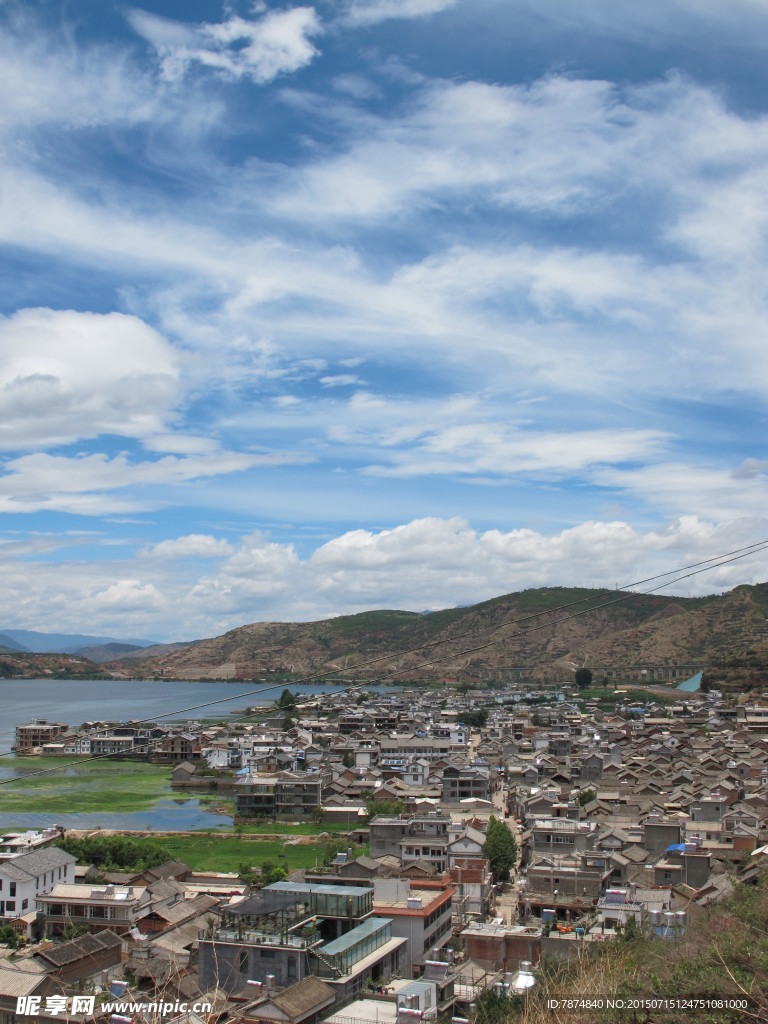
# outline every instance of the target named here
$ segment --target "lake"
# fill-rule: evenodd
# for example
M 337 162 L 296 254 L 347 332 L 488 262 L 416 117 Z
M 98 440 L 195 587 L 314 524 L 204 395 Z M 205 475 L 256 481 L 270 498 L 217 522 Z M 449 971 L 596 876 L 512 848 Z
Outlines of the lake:
M 0 781 L 48 767 L 45 759 L 16 758 L 11 752 L 16 726 L 40 718 L 65 723 L 75 729 L 86 721 L 100 720 L 109 721 L 145 720 L 168 722 L 182 722 L 201 718 L 231 720 L 230 712 L 252 704 L 266 704 L 278 698 L 286 687 L 296 694 L 332 693 L 343 691 L 343 686 L 286 685 L 282 682 L 270 688 L 255 683 L 112 680 L 87 681 L 43 679 L 0 680 Z M 63 796 L 61 810 L 40 812 L 3 811 L 2 793 L 4 786 L 0 785 L 0 829 L 19 828 L 42 828 L 55 822 L 69 828 L 87 829 L 94 828 L 172 830 L 216 829 L 233 825 L 231 817 L 210 812 L 196 797 L 170 793 L 170 767 L 167 790 L 148 803 L 146 810 L 117 813 L 100 812 L 88 813 L 66 812 L 67 800 Z

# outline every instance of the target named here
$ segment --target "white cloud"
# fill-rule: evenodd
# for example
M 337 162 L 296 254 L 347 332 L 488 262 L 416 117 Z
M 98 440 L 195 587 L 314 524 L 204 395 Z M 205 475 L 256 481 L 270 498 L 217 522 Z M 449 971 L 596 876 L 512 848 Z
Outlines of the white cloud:
M 768 153 L 768 125 L 763 119 L 739 117 L 711 92 L 680 79 L 624 90 L 607 84 L 554 77 L 524 87 L 442 82 L 421 87 L 401 110 L 356 126 L 341 157 L 318 151 L 297 169 L 258 166 L 256 173 L 219 177 L 212 202 L 201 201 L 194 218 L 172 215 L 165 202 L 134 209 L 109 199 L 87 201 L 72 187 L 49 181 L 22 164 L 6 164 L 0 230 L 8 243 L 122 272 L 151 267 L 161 282 L 147 303 L 169 337 L 179 337 L 199 354 L 186 367 L 198 380 L 278 379 L 299 356 L 351 355 L 363 345 L 368 353 L 431 360 L 436 352 L 452 374 L 487 372 L 493 380 L 527 373 L 535 384 L 616 396 L 653 382 L 655 388 L 763 388 L 768 376 L 765 303 L 760 256 L 767 205 L 754 183 Z M 507 242 L 440 247 L 409 265 L 380 266 L 368 251 L 370 226 L 438 209 L 543 211 L 557 217 L 630 212 L 636 195 L 664 213 L 637 248 L 540 246 Z M 286 242 L 296 223 L 310 220 L 335 241 Z M 280 214 L 286 221 L 273 237 L 239 227 L 245 210 L 257 225 Z M 335 244 L 338 225 L 351 219 L 363 232 L 352 246 Z M 675 368 L 662 382 L 656 373 L 660 355 Z M 660 261 L 654 246 L 660 240 L 677 246 Z M 718 235 L 730 239 L 723 250 L 715 244 Z
M 81 629 L 86 620 L 90 630 L 122 635 L 144 635 L 163 640 L 188 639 L 215 634 L 247 622 L 311 619 L 381 607 L 421 610 L 474 602 L 521 589 L 547 585 L 616 587 L 727 552 L 765 537 L 768 524 L 764 516 L 719 523 L 687 515 L 654 530 L 641 530 L 623 521 L 591 521 L 551 534 L 532 529 L 478 531 L 463 519 L 425 518 L 383 530 L 353 530 L 335 537 L 302 559 L 292 544 L 276 542 L 256 532 L 226 546 L 212 537 L 168 539 L 166 551 L 175 557 L 120 559 L 44 561 L 44 550 L 28 563 L 23 552 L 0 549 L 0 601 L 6 610 L 5 626 L 67 630 Z M 750 579 L 768 577 L 768 553 L 759 554 L 683 581 L 660 593 L 703 594 L 731 587 Z M 201 576 L 197 557 L 208 557 L 214 564 Z
M 13 450 L 66 443 L 107 433 L 139 439 L 163 431 L 179 393 L 179 369 L 173 347 L 155 330 L 136 317 L 115 313 L 103 315 L 66 310 L 26 309 L 0 321 L 0 391 L 3 413 L 0 425 L 0 447 Z
M 162 596 L 152 583 L 143 583 L 138 579 L 129 578 L 120 580 L 86 600 L 85 605 L 90 607 L 97 614 L 106 610 L 113 614 L 117 612 L 156 612 L 162 608 L 164 604 Z
M 313 7 L 298 7 L 272 11 L 253 21 L 233 15 L 222 23 L 189 25 L 136 9 L 127 12 L 133 29 L 152 45 L 160 56 L 163 76 L 170 81 L 179 80 L 186 75 L 191 65 L 196 63 L 234 79 L 247 77 L 262 85 L 272 81 L 280 74 L 294 72 L 310 63 L 318 52 L 310 40 L 321 31 L 320 23 Z
M 292 461 L 308 461 L 304 456 L 252 454 L 218 451 L 214 454 L 179 457 L 170 455 L 155 460 L 133 461 L 123 454 L 111 458 L 103 453 L 75 456 L 54 456 L 43 452 L 23 456 L 6 462 L 0 480 L 0 512 L 27 512 L 42 509 L 74 512 L 87 516 L 159 507 L 172 500 L 169 489 L 188 482 L 241 472 L 259 466 L 277 465 Z M 152 493 L 141 493 L 145 487 Z
M 505 0 L 492 0 L 487 5 L 470 0 L 487 17 L 500 10 L 514 19 L 513 23 L 518 32 L 527 28 L 551 33 L 553 29 L 569 34 L 576 32 L 600 42 L 617 38 L 652 50 L 673 47 L 682 42 L 686 47 L 703 48 L 709 53 L 715 40 L 723 47 L 730 46 L 763 48 L 768 40 L 768 13 L 762 0 L 735 0 L 727 4 L 713 3 L 709 0 L 646 0 L 641 4 L 616 4 L 611 0 L 585 0 L 577 4 L 568 0 L 551 0 L 546 5 L 534 0 L 519 0 L 512 6 Z M 524 12 L 530 16 L 526 21 L 520 17 Z
M 358 376 L 351 374 L 341 374 L 337 375 L 327 375 L 319 378 L 319 383 L 327 388 L 340 387 L 355 385 L 362 383 Z
M 150 548 L 141 550 L 138 554 L 143 557 L 169 559 L 200 558 L 221 558 L 232 554 L 233 549 L 229 542 L 223 539 L 218 539 L 209 535 L 197 534 L 191 534 L 174 540 L 164 540 L 154 545 Z
M 589 466 L 653 458 L 663 447 L 665 438 L 660 432 L 649 430 L 590 430 L 555 433 L 535 430 L 516 431 L 503 422 L 466 423 L 436 431 L 426 429 L 418 445 L 406 454 L 392 455 L 388 464 L 368 467 L 368 472 L 386 476 L 413 476 L 427 474 L 489 473 L 507 476 L 534 473 L 557 476 L 582 473 Z
M 678 512 L 682 509 L 698 509 L 717 520 L 725 522 L 742 517 L 761 517 L 768 504 L 768 476 L 764 473 L 739 473 L 738 468 L 734 473 L 730 468 L 711 464 L 695 465 L 679 462 L 660 461 L 656 463 L 629 468 L 623 467 L 597 467 L 591 477 L 598 485 L 614 489 L 644 500 L 652 508 L 668 512 Z
M 85 50 L 62 46 L 62 35 L 51 36 L 30 20 L 15 24 L 12 30 L 0 33 L 0 59 L 4 72 L 0 80 L 0 107 L 3 113 L 0 130 L 8 131 L 11 127 L 24 130 L 40 125 L 76 128 L 93 128 L 101 125 L 121 123 L 128 125 L 164 118 L 169 114 L 152 76 L 143 75 L 129 59 L 127 50 L 114 46 L 92 46 Z
M 456 6 L 459 0 L 352 0 L 342 19 L 349 26 L 368 26 L 392 19 L 424 18 Z

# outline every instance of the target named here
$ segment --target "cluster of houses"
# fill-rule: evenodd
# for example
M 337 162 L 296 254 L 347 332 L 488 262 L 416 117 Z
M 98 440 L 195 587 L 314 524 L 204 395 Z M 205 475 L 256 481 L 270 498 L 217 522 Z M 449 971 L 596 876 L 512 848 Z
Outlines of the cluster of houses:
M 501 994 L 526 990 L 542 957 L 568 958 L 594 942 L 606 942 L 630 926 L 653 929 L 662 939 L 676 940 L 710 903 L 726 897 L 736 884 L 756 882 L 768 849 L 768 708 L 723 700 L 720 694 L 682 694 L 679 700 L 633 706 L 619 695 L 612 707 L 572 697 L 567 688 L 543 694 L 522 691 L 350 693 L 305 700 L 288 715 L 282 710 L 215 726 L 187 722 L 183 732 L 141 733 L 129 724 L 103 729 L 102 736 L 133 737 L 135 746 L 183 735 L 190 741 L 190 755 L 174 761 L 173 782 L 179 787 L 215 787 L 235 800 L 238 820 L 346 822 L 348 847 L 327 869 L 295 872 L 286 879 L 252 891 L 234 875 L 196 873 L 177 861 L 133 875 L 99 875 L 54 845 L 56 830 L 0 837 L 0 917 L 33 943 L 0 961 L 0 1024 L 12 1021 L 18 996 L 107 991 L 113 983 L 125 984 L 136 1001 L 209 1002 L 213 1010 L 202 1018 L 190 1010 L 169 1020 L 272 1024 L 366 1024 L 411 1024 L 444 1013 L 466 1018 L 488 987 Z M 490 815 L 505 822 L 516 838 L 520 857 L 507 882 L 494 877 L 485 849 Z M 65 742 L 69 732 L 61 723 L 29 723 L 62 726 L 57 737 L 17 733 L 17 743 Z

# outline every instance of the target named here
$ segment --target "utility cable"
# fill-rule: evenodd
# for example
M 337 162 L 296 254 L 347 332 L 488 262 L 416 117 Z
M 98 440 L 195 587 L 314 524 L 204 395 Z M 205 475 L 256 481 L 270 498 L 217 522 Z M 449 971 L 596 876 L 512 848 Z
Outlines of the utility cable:
M 647 596 L 681 581 L 761 552 L 768 549 L 768 538 L 738 549 L 631 583 L 621 589 L 620 596 L 596 605 L 538 625 L 516 630 L 512 633 L 421 664 L 420 668 L 451 661 L 503 643 L 509 639 L 548 626 L 557 626 L 564 622 L 630 600 L 639 593 L 628 589 L 678 573 L 682 574 L 641 592 L 638 596 Z M 179 715 L 271 691 L 285 684 L 278 683 L 136 721 L 136 725 L 149 724 L 164 718 L 175 718 Z M 395 658 L 400 658 L 475 635 L 479 630 L 470 630 L 463 633 L 428 642 L 405 651 L 370 658 L 353 668 L 358 671 Z M 115 756 L 114 754 L 100 754 L 72 762 L 64 766 L 57 766 L 6 779 L 0 779 L 1 786 L 82 764 Z M 551 616 L 595 599 L 593 594 L 566 604 L 521 616 L 506 624 L 514 626 L 547 615 Z M 318 673 L 293 681 L 293 685 L 303 685 L 340 673 L 337 669 Z M 16 751 L 5 751 L 0 756 L 8 756 Z

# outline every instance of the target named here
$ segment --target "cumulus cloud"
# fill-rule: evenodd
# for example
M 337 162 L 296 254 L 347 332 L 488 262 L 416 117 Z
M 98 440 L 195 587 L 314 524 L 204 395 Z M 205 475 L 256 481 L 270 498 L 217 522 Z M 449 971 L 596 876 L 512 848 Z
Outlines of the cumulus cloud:
M 256 19 L 247 19 L 233 15 L 222 23 L 193 25 L 174 21 L 136 8 L 128 12 L 128 18 L 135 31 L 154 47 L 160 57 L 163 76 L 172 81 L 181 79 L 195 63 L 233 79 L 248 78 L 261 85 L 270 82 L 280 74 L 294 72 L 310 63 L 318 52 L 311 40 L 322 28 L 313 7 L 297 7 L 284 10 L 271 11 Z
M 142 557 L 132 560 L 68 560 L 59 553 L 55 562 L 46 562 L 42 550 L 32 562 L 25 561 L 24 552 L 0 548 L 0 599 L 7 610 L 6 624 L 37 628 L 78 629 L 87 620 L 92 630 L 121 634 L 147 635 L 162 640 L 194 639 L 253 621 L 306 620 L 386 606 L 420 611 L 471 603 L 521 589 L 549 585 L 619 587 L 750 544 L 767 534 L 768 520 L 758 517 L 722 524 L 691 516 L 671 520 L 656 530 L 640 530 L 624 521 L 591 521 L 550 534 L 530 528 L 478 530 L 463 518 L 423 518 L 384 530 L 351 530 L 333 538 L 302 559 L 291 543 L 272 541 L 260 531 L 225 544 L 210 537 L 181 537 L 161 542 L 171 557 Z M 768 575 L 768 554 L 759 554 L 683 581 L 661 593 L 706 594 Z M 207 558 L 206 572 L 201 576 L 198 556 Z M 62 545 L 77 541 L 61 537 Z
M 156 331 L 137 317 L 118 313 L 100 314 L 48 309 L 25 309 L 0 320 L 0 387 L 3 415 L 0 425 L 0 447 L 14 450 L 65 443 L 109 433 L 138 439 L 163 431 L 179 392 L 179 366 L 172 346 Z
M 96 611 L 107 609 L 111 612 L 138 611 L 143 612 L 160 610 L 164 603 L 161 595 L 152 583 L 143 583 L 138 579 L 129 578 L 119 580 L 102 591 L 95 594 L 87 600 L 86 604 Z

